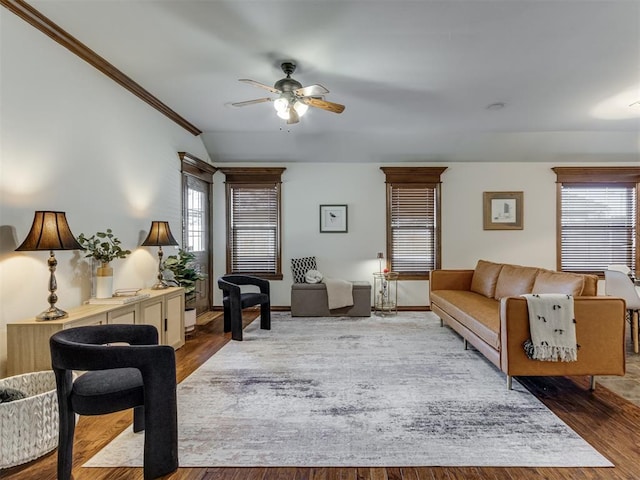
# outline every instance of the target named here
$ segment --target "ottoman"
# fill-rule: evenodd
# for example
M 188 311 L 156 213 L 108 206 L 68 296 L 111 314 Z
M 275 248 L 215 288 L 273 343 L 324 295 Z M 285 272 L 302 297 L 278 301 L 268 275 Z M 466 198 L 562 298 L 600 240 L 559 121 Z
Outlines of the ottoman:
M 341 316 L 366 317 L 371 316 L 371 286 L 369 282 L 363 281 L 353 281 L 353 297 L 354 305 L 337 309 L 329 310 L 326 287 L 323 283 L 312 284 L 306 283 L 293 283 L 291 289 L 291 315 L 294 317 L 318 317 Z

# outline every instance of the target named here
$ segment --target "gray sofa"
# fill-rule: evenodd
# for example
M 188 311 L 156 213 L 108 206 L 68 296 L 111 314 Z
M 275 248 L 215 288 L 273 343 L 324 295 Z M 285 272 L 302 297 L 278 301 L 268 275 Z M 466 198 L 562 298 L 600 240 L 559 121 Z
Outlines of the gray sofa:
M 318 317 L 341 316 L 366 317 L 371 316 L 371 286 L 369 282 L 358 281 L 354 281 L 352 290 L 354 305 L 337 309 L 329 310 L 328 305 L 326 286 L 322 283 L 311 284 L 307 283 L 293 283 L 291 289 L 291 315 L 294 317 Z

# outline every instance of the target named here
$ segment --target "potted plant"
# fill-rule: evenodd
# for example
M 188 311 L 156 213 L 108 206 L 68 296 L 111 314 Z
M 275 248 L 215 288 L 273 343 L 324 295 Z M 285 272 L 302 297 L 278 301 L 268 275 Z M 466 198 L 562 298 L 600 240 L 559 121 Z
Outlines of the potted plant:
M 195 261 L 195 254 L 183 249 L 179 249 L 178 254 L 167 257 L 164 263 L 164 268 L 173 273 L 173 279 L 168 280 L 185 289 L 185 331 L 189 334 L 195 327 L 195 323 L 196 311 L 192 304 L 195 300 L 197 292 L 196 287 L 197 281 L 207 278 L 200 270 L 199 266 Z
M 113 296 L 113 270 L 109 263 L 116 258 L 124 258 L 132 252 L 121 247 L 121 242 L 113 233 L 111 229 L 107 229 L 106 232 L 98 232 L 87 238 L 82 232 L 77 239 L 81 246 L 85 249 L 87 253 L 84 257 L 90 257 L 101 263 L 96 270 L 96 298 L 107 298 Z

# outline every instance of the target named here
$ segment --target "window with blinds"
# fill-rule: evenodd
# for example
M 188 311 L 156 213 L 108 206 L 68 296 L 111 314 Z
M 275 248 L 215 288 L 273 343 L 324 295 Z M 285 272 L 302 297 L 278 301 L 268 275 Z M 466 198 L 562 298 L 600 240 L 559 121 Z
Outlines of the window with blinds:
M 609 264 L 625 264 L 637 273 L 639 268 L 638 227 L 640 215 L 639 208 L 640 167 L 553 167 L 557 177 L 558 208 L 557 231 L 558 257 L 557 270 L 603 275 Z
M 278 190 L 277 185 L 260 187 L 230 186 L 230 227 L 231 273 L 277 274 L 278 256 Z
M 602 273 L 611 264 L 624 264 L 636 272 L 637 204 L 637 191 L 635 185 L 569 184 L 561 185 L 561 269 L 565 271 Z
M 421 280 L 428 279 L 430 271 L 440 267 L 440 223 L 439 218 L 440 176 L 447 167 L 381 167 L 386 176 L 387 190 L 387 260 L 390 270 L 399 274 L 399 278 Z
M 429 271 L 435 268 L 436 248 L 435 187 L 414 187 L 402 185 L 390 185 L 390 250 L 388 254 L 392 271 L 405 274 L 423 276 L 428 275 Z
M 227 234 L 227 273 L 249 274 L 272 279 L 281 279 L 281 228 L 280 224 L 281 198 L 281 175 L 285 168 L 227 168 L 221 170 L 226 176 Z

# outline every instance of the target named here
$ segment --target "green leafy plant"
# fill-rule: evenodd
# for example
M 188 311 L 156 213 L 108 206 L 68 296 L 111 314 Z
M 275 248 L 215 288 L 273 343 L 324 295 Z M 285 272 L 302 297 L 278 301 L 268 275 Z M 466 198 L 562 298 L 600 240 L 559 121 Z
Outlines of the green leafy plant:
M 200 272 L 199 266 L 195 261 L 195 254 L 180 248 L 178 254 L 174 255 L 168 256 L 164 262 L 164 268 L 171 271 L 174 275 L 173 282 L 185 289 L 185 300 L 187 303 L 194 300 L 196 295 L 196 281 L 205 279 L 206 275 Z
M 111 229 L 107 229 L 106 232 L 99 232 L 87 238 L 82 232 L 77 239 L 80 244 L 87 252 L 86 257 L 91 257 L 102 263 L 108 263 L 117 258 L 124 258 L 132 252 L 122 248 L 120 240 L 114 236 Z

